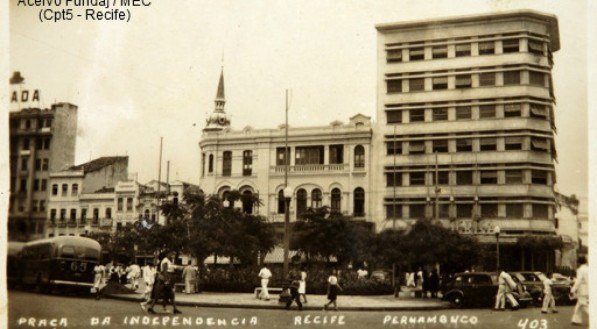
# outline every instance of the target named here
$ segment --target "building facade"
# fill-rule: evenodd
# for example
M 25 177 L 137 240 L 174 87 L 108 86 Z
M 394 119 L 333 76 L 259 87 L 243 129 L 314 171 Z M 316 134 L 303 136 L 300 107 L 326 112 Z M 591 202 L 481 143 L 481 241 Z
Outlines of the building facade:
M 558 23 L 555 16 L 529 11 L 514 12 L 378 25 L 378 92 L 377 121 L 373 144 L 382 146 L 375 151 L 374 186 L 378 186 L 373 216 L 381 227 L 405 229 L 419 218 L 434 219 L 465 234 L 474 234 L 481 242 L 496 243 L 495 230 L 499 227 L 504 267 L 522 268 L 532 255 L 516 248 L 517 237 L 528 235 L 555 235 L 554 161 L 556 157 L 554 138 L 555 127 L 553 82 L 551 78 L 552 53 L 559 49 Z
M 580 246 L 579 237 L 579 200 L 572 196 L 567 196 L 556 192 L 556 200 L 557 208 L 555 226 L 557 234 L 562 238 L 563 244 L 562 248 L 556 252 L 556 266 L 576 269 L 577 251 Z
M 245 212 L 265 216 L 271 223 L 284 223 L 285 203 L 282 190 L 285 186 L 285 171 L 288 170 L 288 184 L 293 190 L 289 213 L 292 222 L 309 207 L 328 206 L 332 209 L 359 220 L 367 220 L 373 200 L 369 199 L 370 187 L 370 173 L 372 154 L 371 144 L 372 130 L 370 118 L 359 114 L 351 117 L 348 123 L 334 122 L 328 126 L 312 127 L 288 127 L 288 156 L 285 151 L 286 139 L 286 126 L 282 125 L 274 129 L 254 129 L 248 126 L 241 130 L 230 129 L 230 119 L 225 112 L 224 81 L 222 74 L 219 82 L 214 111 L 209 117 L 199 145 L 201 153 L 200 186 L 206 194 L 218 194 L 221 198 L 226 199 L 226 193 L 231 190 L 238 190 L 243 196 L 256 195 L 263 202 L 261 206 L 244 201 L 250 198 L 242 198 L 237 206 L 243 208 Z
M 67 103 L 55 103 L 49 108 L 29 107 L 35 105 L 39 106 L 39 90 L 31 91 L 23 90 L 23 79 L 16 71 L 11 80 L 12 98 L 9 119 L 10 187 L 8 225 L 9 240 L 26 241 L 43 237 L 48 203 L 48 196 L 50 172 L 61 170 L 73 165 L 74 161 L 77 125 L 77 106 Z M 34 103 L 28 102 L 35 99 Z
M 115 210 L 115 188 L 118 182 L 128 179 L 128 157 L 102 157 L 77 166 L 72 166 L 65 170 L 50 173 L 49 198 L 47 213 L 47 236 L 73 235 L 77 236 L 86 235 L 92 232 L 104 230 L 110 231 L 113 225 Z
M 162 182 L 158 193 L 157 181 L 151 181 L 146 184 L 141 184 L 135 180 L 128 180 L 128 157 L 104 157 L 61 171 L 50 174 L 50 193 L 48 207 L 46 237 L 67 235 L 80 236 L 103 232 L 111 233 L 131 225 L 140 220 L 165 224 L 165 219 L 159 210 L 159 201 L 176 197 L 181 197 L 186 189 L 193 185 L 180 181 L 176 181 L 169 183 Z

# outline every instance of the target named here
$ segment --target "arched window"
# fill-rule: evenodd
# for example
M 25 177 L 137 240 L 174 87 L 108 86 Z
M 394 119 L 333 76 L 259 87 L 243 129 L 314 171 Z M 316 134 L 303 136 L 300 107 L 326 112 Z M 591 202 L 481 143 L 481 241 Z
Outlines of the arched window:
M 212 173 L 213 172 L 214 160 L 213 154 L 210 154 L 209 157 L 208 169 L 208 173 Z
M 241 200 L 243 205 L 243 211 L 247 214 L 252 214 L 253 212 L 253 193 L 249 190 L 245 190 L 242 194 Z
M 311 200 L 311 207 L 314 208 L 320 208 L 322 205 L 322 193 L 320 189 L 315 189 L 312 191 Z
M 307 192 L 303 189 L 299 189 L 296 194 L 296 198 L 297 206 L 296 204 L 297 211 L 297 215 L 299 216 L 306 212 L 307 206 Z
M 341 210 L 341 193 L 340 189 L 336 188 L 333 188 L 331 192 L 331 211 L 334 212 L 340 212 Z
M 232 152 L 230 151 L 224 151 L 223 154 L 222 171 L 222 175 L 225 176 L 231 176 L 232 162 Z
M 227 200 L 230 202 L 230 206 L 228 207 L 232 207 L 233 206 L 233 202 L 230 200 L 228 200 L 228 198 L 229 190 L 225 190 L 221 195 L 222 202 L 226 201 Z
M 365 164 L 365 150 L 363 146 L 361 145 L 357 145 L 354 150 L 354 167 L 357 168 L 364 168 Z
M 353 210 L 355 218 L 356 217 L 361 217 L 365 215 L 364 213 L 365 193 L 363 189 L 359 187 L 354 190 L 354 206 Z
M 284 192 L 282 188 L 278 193 L 278 209 L 277 213 L 280 214 L 284 214 L 285 212 L 285 201 Z

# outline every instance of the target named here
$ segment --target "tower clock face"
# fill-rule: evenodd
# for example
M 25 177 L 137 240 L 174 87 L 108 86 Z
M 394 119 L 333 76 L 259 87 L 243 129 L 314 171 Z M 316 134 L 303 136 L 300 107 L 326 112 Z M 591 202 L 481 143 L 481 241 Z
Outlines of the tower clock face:
M 219 119 L 219 123 L 223 125 L 224 124 L 226 123 L 226 119 L 222 117 L 220 118 Z

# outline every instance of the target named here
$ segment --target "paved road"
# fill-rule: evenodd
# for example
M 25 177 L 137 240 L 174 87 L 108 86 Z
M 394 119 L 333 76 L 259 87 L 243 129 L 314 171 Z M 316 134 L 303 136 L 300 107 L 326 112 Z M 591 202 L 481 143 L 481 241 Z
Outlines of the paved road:
M 88 298 L 70 296 L 42 295 L 26 292 L 11 291 L 9 295 L 9 328 L 59 327 L 66 322 L 68 328 L 89 328 L 94 320 L 98 322 L 109 321 L 109 328 L 150 328 L 173 327 L 176 321 L 179 327 L 219 328 L 236 327 L 271 328 L 305 327 L 310 328 L 328 328 L 332 327 L 351 328 L 511 328 L 529 329 L 576 328 L 569 324 L 572 307 L 559 307 L 560 313 L 556 314 L 542 315 L 537 307 L 515 312 L 510 311 L 498 312 L 483 309 L 463 310 L 386 312 L 351 312 L 279 310 L 253 310 L 226 308 L 205 308 L 181 307 L 183 314 L 179 316 L 163 313 L 156 316 L 144 314 L 137 303 L 105 299 L 98 301 Z M 414 324 L 408 323 L 413 319 L 420 323 Z M 401 324 L 405 319 L 407 324 Z M 161 311 L 160 305 L 156 310 Z M 49 322 L 56 318 L 54 323 Z M 44 318 L 48 323 L 43 323 Z

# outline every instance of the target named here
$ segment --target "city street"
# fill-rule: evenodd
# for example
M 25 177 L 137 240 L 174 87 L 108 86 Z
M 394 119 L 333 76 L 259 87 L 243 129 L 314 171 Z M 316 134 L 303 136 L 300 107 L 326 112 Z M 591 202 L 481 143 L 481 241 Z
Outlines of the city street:
M 300 327 L 318 328 L 327 327 L 360 328 L 392 327 L 398 328 L 503 328 L 539 329 L 558 328 L 579 328 L 570 325 L 569 321 L 573 310 L 572 306 L 560 307 L 558 314 L 541 314 L 539 308 L 531 308 L 514 312 L 510 311 L 496 312 L 485 309 L 472 309 L 429 311 L 378 311 L 374 312 L 312 311 L 261 310 L 225 308 L 205 308 L 181 307 L 182 314 L 175 316 L 170 313 L 163 313 L 161 306 L 156 306 L 156 310 L 162 314 L 150 315 L 143 312 L 138 303 L 105 299 L 99 301 L 89 298 L 70 296 L 46 295 L 35 295 L 29 292 L 11 291 L 9 295 L 9 328 L 58 327 L 81 328 L 91 327 L 93 322 L 98 326 L 113 328 L 171 327 L 176 325 L 180 327 L 250 327 L 273 328 Z M 342 295 L 339 299 L 339 306 L 342 307 Z

